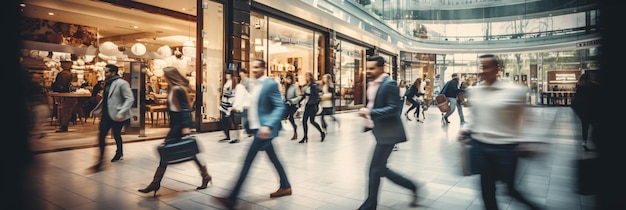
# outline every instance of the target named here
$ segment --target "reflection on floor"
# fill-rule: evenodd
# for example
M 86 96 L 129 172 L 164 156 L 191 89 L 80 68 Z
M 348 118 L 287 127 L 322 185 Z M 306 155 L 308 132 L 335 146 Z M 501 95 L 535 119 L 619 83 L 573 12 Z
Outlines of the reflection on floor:
M 42 173 L 36 183 L 46 209 L 221 209 L 211 196 L 225 196 L 234 185 L 251 140 L 245 139 L 237 144 L 220 143 L 222 132 L 198 133 L 202 150 L 199 158 L 206 163 L 214 184 L 203 190 L 195 190 L 202 180 L 195 164 L 189 162 L 169 166 L 156 197 L 138 192 L 149 183 L 158 164 L 158 155 L 155 148 L 162 140 L 146 141 L 124 144 L 124 160 L 114 163 L 107 163 L 104 171 L 92 174 L 87 170 L 94 162 L 98 148 L 88 148 L 36 154 Z M 293 195 L 279 198 L 270 198 L 268 194 L 278 189 L 278 179 L 272 165 L 265 154 L 259 154 L 255 160 L 240 197 L 239 209 L 356 209 L 366 197 L 367 169 L 375 141 L 370 133 L 360 133 L 362 121 L 354 112 L 336 115 L 341 122 L 341 127 L 330 127 L 325 141 L 320 143 L 317 131 L 310 125 L 309 144 L 302 144 L 289 140 L 293 132 L 288 127 L 273 142 L 293 187 Z M 404 121 L 410 140 L 399 145 L 399 150 L 393 152 L 389 160 L 389 167 L 423 184 L 420 194 L 422 206 L 414 209 L 431 209 L 450 210 L 483 208 L 478 183 L 478 176 L 461 176 L 459 145 L 455 138 L 459 128 L 458 114 L 450 116 L 451 125 L 441 126 L 438 109 L 428 109 L 424 123 Z M 575 175 L 574 160 L 592 154 L 583 152 L 580 143 L 579 122 L 568 107 L 544 107 L 530 109 L 529 115 L 533 123 L 526 131 L 534 137 L 551 143 L 546 154 L 538 159 L 524 160 L 519 164 L 518 188 L 533 201 L 540 203 L 548 209 L 593 209 L 593 196 L 582 196 L 575 193 Z M 410 192 L 382 178 L 378 209 L 409 209 Z M 524 209 L 521 204 L 507 196 L 503 185 L 498 185 L 498 201 L 501 209 Z M 110 144 L 105 152 L 109 158 L 114 154 L 115 146 Z M 471 113 L 466 109 L 466 121 L 472 121 Z M 301 121 L 297 130 L 302 137 Z

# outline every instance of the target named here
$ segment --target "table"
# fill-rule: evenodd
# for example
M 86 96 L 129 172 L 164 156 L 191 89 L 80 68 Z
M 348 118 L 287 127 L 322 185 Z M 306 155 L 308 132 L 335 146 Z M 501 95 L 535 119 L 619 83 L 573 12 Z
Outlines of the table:
M 53 101 L 53 106 L 55 107 L 57 119 L 58 121 L 59 117 L 58 117 L 61 112 L 63 108 L 62 101 L 68 99 L 75 99 L 77 104 L 76 108 L 77 107 L 83 107 L 81 106 L 83 102 L 83 101 L 79 99 L 86 98 L 90 98 L 92 97 L 91 93 L 64 93 L 54 92 L 50 92 L 49 91 L 48 96 L 52 97 Z M 81 114 L 84 118 L 85 114 L 86 113 L 83 113 L 82 108 L 78 110 L 80 115 Z M 74 110 L 74 114 L 76 113 Z

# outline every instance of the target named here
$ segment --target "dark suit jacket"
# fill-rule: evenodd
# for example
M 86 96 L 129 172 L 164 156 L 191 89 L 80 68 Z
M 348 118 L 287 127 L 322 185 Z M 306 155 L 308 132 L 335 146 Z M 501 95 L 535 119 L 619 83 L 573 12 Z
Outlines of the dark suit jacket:
M 397 82 L 388 77 L 386 77 L 380 85 L 377 91 L 373 107 L 370 113 L 371 117 L 374 122 L 374 127 L 372 130 L 378 144 L 394 144 L 407 141 L 405 130 L 401 118 L 399 109 L 402 109 L 399 93 L 399 87 L 397 86 Z

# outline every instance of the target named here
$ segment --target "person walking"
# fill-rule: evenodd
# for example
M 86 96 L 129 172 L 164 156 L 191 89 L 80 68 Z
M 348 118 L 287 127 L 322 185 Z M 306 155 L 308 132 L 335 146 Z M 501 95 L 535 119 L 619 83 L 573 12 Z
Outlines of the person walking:
M 394 144 L 407 141 L 405 130 L 398 109 L 400 109 L 399 90 L 395 81 L 390 78 L 388 74 L 384 73 L 385 59 L 380 56 L 371 56 L 367 58 L 367 69 L 366 73 L 369 80 L 367 90 L 367 100 L 366 107 L 359 109 L 358 115 L 365 119 L 364 131 L 371 131 L 376 139 L 376 143 L 370 165 L 367 198 L 358 209 L 361 210 L 373 210 L 377 208 L 377 203 L 381 177 L 385 177 L 394 183 L 410 190 L 412 194 L 412 199 L 409 206 L 416 207 L 418 198 L 418 186 L 408 179 L 395 172 L 387 167 L 387 162 L 393 148 Z
M 181 74 L 177 68 L 170 66 L 163 69 L 165 77 L 169 87 L 167 101 L 167 105 L 170 118 L 170 129 L 164 140 L 165 144 L 174 143 L 181 141 L 182 137 L 191 133 L 191 128 L 195 128 L 191 115 L 191 109 L 192 105 L 189 100 L 189 94 L 191 91 L 189 80 Z M 138 189 L 139 192 L 146 193 L 154 192 L 155 197 L 161 185 L 161 181 L 168 165 L 168 160 L 161 159 L 151 182 L 146 188 Z M 202 179 L 202 184 L 195 189 L 206 189 L 209 182 L 211 182 L 212 178 L 209 174 L 205 165 L 195 156 L 192 159 L 199 168 Z
M 285 106 L 281 96 L 278 83 L 264 75 L 266 71 L 266 61 L 259 59 L 252 61 L 252 74 L 255 79 L 251 84 L 250 106 L 248 110 L 248 116 L 249 124 L 246 129 L 250 131 L 254 134 L 254 138 L 246 155 L 242 169 L 235 185 L 233 189 L 228 197 L 214 197 L 220 204 L 229 209 L 234 208 L 241 189 L 247 176 L 253 161 L 259 151 L 265 151 L 276 170 L 280 178 L 280 188 L 275 192 L 270 194 L 270 198 L 292 195 L 292 190 L 285 171 L 278 157 L 272 144 L 272 140 L 278 136 L 282 126 L 281 121 L 285 111 Z
M 320 106 L 322 110 L 320 118 L 321 118 L 322 128 L 325 134 L 327 131 L 328 126 L 325 119 L 325 115 L 331 117 L 334 122 L 339 126 L 340 124 L 336 117 L 334 115 L 333 95 L 334 93 L 334 85 L 332 81 L 332 77 L 329 73 L 322 76 L 321 87 L 321 91 L 322 95 L 320 95 Z
M 305 75 L 306 81 L 306 85 L 302 88 L 304 93 L 305 106 L 303 116 L 302 122 L 302 126 L 304 131 L 303 137 L 298 143 L 308 143 L 308 125 L 307 120 L 320 132 L 321 136 L 321 141 L 323 142 L 325 138 L 325 133 L 320 126 L 315 120 L 316 115 L 319 108 L 320 99 L 318 86 L 315 81 L 312 73 L 306 73 Z
M 227 70 L 225 76 L 225 80 L 224 84 L 222 88 L 222 94 L 220 108 L 221 116 L 220 125 L 223 132 L 224 132 L 225 138 L 220 140 L 220 142 L 230 142 L 231 140 L 230 131 L 231 127 L 235 124 L 234 119 L 231 115 L 232 109 L 232 105 L 234 98 L 234 89 L 235 85 L 233 84 L 232 77 L 232 70 Z
M 65 93 L 70 93 L 72 88 L 71 87 L 71 83 L 73 80 L 73 75 L 71 72 L 71 70 L 73 63 L 72 61 L 65 60 L 60 62 L 61 71 L 57 73 L 55 80 L 51 87 L 54 92 Z M 77 107 L 78 102 L 77 98 L 71 97 L 64 97 L 60 103 L 62 106 L 61 113 L 57 113 L 59 125 L 59 129 L 54 132 L 68 132 L 68 126 L 76 107 Z
M 518 159 L 517 148 L 522 133 L 523 117 L 525 116 L 527 87 L 510 82 L 504 81 L 498 77 L 498 73 L 501 69 L 500 62 L 496 55 L 486 54 L 479 56 L 481 75 L 484 81 L 474 87 L 468 92 L 468 96 L 472 101 L 471 111 L 472 115 L 472 121 L 462 126 L 458 140 L 463 142 L 468 137 L 474 141 L 478 152 L 480 180 L 482 198 L 485 209 L 490 210 L 497 210 L 496 189 L 496 181 L 501 180 L 506 184 L 508 194 L 531 209 L 541 209 L 538 205 L 531 202 L 516 189 L 516 177 Z
M 441 94 L 445 94 L 450 106 L 450 111 L 446 113 L 443 117 L 446 123 L 450 123 L 448 119 L 448 117 L 454 113 L 456 108 L 457 110 L 458 108 L 458 114 L 460 119 L 460 123 L 463 124 L 465 123 L 464 114 L 463 116 L 462 108 L 457 100 L 458 94 L 462 91 L 464 91 L 460 89 L 460 84 L 459 80 L 458 75 L 456 72 L 451 75 L 452 79 L 447 82 L 444 87 Z
M 235 77 L 234 80 L 236 84 L 233 94 L 234 94 L 231 113 L 232 113 L 233 120 L 235 124 L 235 138 L 228 142 L 231 144 L 239 143 L 242 137 L 246 136 L 244 126 L 247 122 L 247 110 L 249 106 L 249 93 L 246 87 L 243 82 L 240 78 Z
M 293 134 L 291 140 L 297 140 L 297 126 L 295 122 L 294 116 L 296 112 L 300 106 L 300 102 L 302 98 L 299 87 L 295 82 L 294 75 L 292 74 L 286 74 L 285 80 L 287 87 L 285 93 L 285 99 L 286 109 L 285 116 L 291 124 L 293 128 Z
M 96 171 L 100 171 L 103 163 L 105 148 L 105 142 L 107 134 L 111 131 L 115 140 L 117 149 L 115 155 L 111 161 L 112 163 L 123 159 L 123 140 L 121 134 L 122 127 L 126 121 L 130 119 L 130 109 L 134 101 L 134 97 L 132 91 L 128 82 L 121 78 L 118 74 L 118 67 L 112 64 L 107 64 L 104 69 L 105 77 L 105 85 L 102 99 L 100 101 L 92 111 L 94 116 L 101 115 L 100 120 L 98 133 L 99 157 L 97 164 L 92 168 Z
M 580 120 L 581 124 L 582 134 L 582 146 L 585 151 L 593 151 L 588 146 L 589 131 L 590 127 L 594 133 L 593 129 L 597 126 L 598 116 L 602 115 L 597 111 L 601 110 L 597 106 L 598 102 L 601 101 L 600 94 L 600 89 L 599 83 L 593 81 L 589 73 L 585 73 L 580 76 L 577 82 L 575 91 L 574 96 L 571 107 Z
M 422 86 L 422 80 L 421 78 L 417 78 L 406 93 L 406 100 L 410 102 L 412 104 L 411 105 L 404 114 L 408 121 L 412 121 L 411 120 L 409 116 L 409 112 L 412 110 L 415 110 L 413 114 L 414 117 L 416 117 L 416 121 L 421 122 L 422 122 L 419 118 L 421 103 L 417 100 L 419 96 L 423 95 L 423 91 L 419 91 Z

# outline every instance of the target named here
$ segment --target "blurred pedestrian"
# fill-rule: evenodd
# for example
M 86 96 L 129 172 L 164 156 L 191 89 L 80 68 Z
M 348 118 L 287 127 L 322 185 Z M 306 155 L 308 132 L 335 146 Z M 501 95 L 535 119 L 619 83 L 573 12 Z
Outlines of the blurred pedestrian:
M 250 106 L 248 110 L 248 126 L 246 129 L 254 133 L 254 139 L 246 155 L 242 169 L 235 185 L 233 189 L 228 197 L 215 197 L 216 200 L 229 209 L 233 209 L 245 180 L 256 156 L 259 151 L 265 151 L 273 164 L 280 178 L 280 188 L 275 192 L 270 194 L 270 198 L 292 195 L 292 190 L 285 171 L 278 157 L 272 144 L 272 140 L 277 137 L 281 129 L 281 120 L 284 115 L 285 109 L 278 83 L 264 75 L 266 71 L 266 61 L 258 59 L 252 62 L 252 74 L 255 80 L 250 82 L 251 95 L 250 102 Z
M 370 165 L 367 198 L 358 209 L 361 210 L 373 210 L 377 208 L 378 196 L 381 177 L 385 177 L 394 183 L 412 191 L 412 199 L 410 206 L 414 207 L 417 206 L 418 194 L 418 187 L 410 180 L 393 171 L 387 167 L 387 162 L 390 155 L 395 144 L 407 141 L 405 130 L 398 109 L 401 108 L 399 97 L 399 89 L 396 82 L 390 78 L 388 74 L 384 73 L 385 61 L 383 57 L 377 56 L 372 56 L 367 58 L 367 76 L 369 80 L 367 90 L 367 102 L 366 107 L 359 109 L 358 115 L 366 120 L 364 130 L 367 131 L 371 130 L 376 140 L 376 143 Z
M 488 210 L 499 210 L 496 198 L 496 181 L 500 180 L 507 184 L 508 194 L 531 209 L 541 209 L 538 205 L 531 202 L 516 189 L 516 177 L 518 158 L 517 150 L 522 132 L 523 117 L 525 116 L 527 87 L 510 82 L 504 81 L 497 77 L 501 67 L 499 59 L 495 55 L 487 54 L 479 56 L 480 62 L 481 76 L 485 81 L 474 87 L 468 93 L 472 100 L 472 121 L 463 126 L 459 134 L 459 141 L 463 141 L 469 136 L 476 143 L 480 159 L 479 165 L 481 190 L 484 207 Z
M 169 143 L 173 143 L 181 141 L 182 137 L 191 133 L 191 128 L 195 127 L 192 120 L 191 113 L 191 104 L 189 100 L 189 94 L 191 90 L 189 80 L 185 77 L 174 67 L 167 67 L 163 69 L 163 71 L 169 87 L 168 98 L 168 109 L 170 117 L 170 129 L 164 140 L 166 144 Z M 149 185 L 145 188 L 137 190 L 144 193 L 154 192 L 154 196 L 160 188 L 160 184 L 168 165 L 168 161 L 161 158 L 153 179 Z M 206 189 L 208 184 L 212 179 L 207 170 L 206 166 L 194 155 L 193 160 L 199 168 L 202 179 L 202 184 L 196 189 Z
M 98 141 L 100 152 L 97 164 L 92 168 L 96 171 L 101 170 L 102 163 L 104 156 L 106 135 L 111 131 L 115 140 L 117 149 L 115 155 L 111 161 L 112 163 L 123 159 L 123 140 L 121 134 L 122 128 L 125 122 L 131 118 L 130 109 L 134 102 L 134 97 L 131 89 L 129 83 L 120 77 L 118 73 L 118 67 L 112 64 L 107 64 L 104 69 L 105 75 L 105 86 L 102 99 L 101 99 L 92 112 L 94 115 L 101 115 L 99 124 Z

